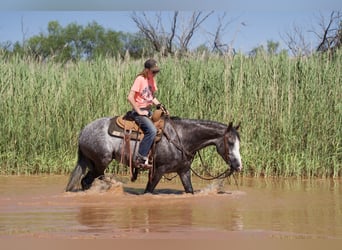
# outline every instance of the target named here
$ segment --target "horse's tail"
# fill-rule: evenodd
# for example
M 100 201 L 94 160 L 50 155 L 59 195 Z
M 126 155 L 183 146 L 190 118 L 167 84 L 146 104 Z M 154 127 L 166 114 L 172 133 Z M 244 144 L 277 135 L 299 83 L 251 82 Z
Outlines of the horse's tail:
M 79 147 L 78 150 L 78 158 L 77 163 L 70 176 L 68 183 L 66 187 L 66 192 L 75 191 L 80 184 L 81 179 L 85 174 L 87 166 L 85 163 L 86 161 L 83 154 L 80 149 Z

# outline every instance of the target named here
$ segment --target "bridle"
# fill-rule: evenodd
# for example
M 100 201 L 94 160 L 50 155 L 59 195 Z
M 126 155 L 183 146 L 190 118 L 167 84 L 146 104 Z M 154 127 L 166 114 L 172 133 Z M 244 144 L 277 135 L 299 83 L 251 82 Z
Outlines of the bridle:
M 236 170 L 230 166 L 230 168 L 228 168 L 223 172 L 220 174 L 216 176 L 211 175 L 208 170 L 208 165 L 204 163 L 204 162 L 200 153 L 200 151 L 197 151 L 197 153 L 200 159 L 201 163 L 201 164 L 206 172 L 210 177 L 209 178 L 201 176 L 197 172 L 193 170 L 191 166 L 190 167 L 190 168 L 195 175 L 201 179 L 206 180 L 224 179 L 231 176 Z M 229 162 L 229 152 L 228 141 L 227 136 L 228 132 L 226 132 L 223 137 L 224 145 L 224 156 L 226 161 Z

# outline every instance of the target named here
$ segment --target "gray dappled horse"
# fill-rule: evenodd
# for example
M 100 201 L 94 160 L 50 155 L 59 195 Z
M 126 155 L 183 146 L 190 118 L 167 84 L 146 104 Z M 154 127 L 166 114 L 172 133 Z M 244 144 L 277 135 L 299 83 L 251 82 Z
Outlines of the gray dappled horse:
M 193 189 L 191 181 L 191 165 L 197 151 L 211 145 L 215 145 L 218 153 L 224 160 L 230 166 L 231 170 L 238 171 L 242 170 L 242 164 L 239 150 L 240 144 L 240 137 L 238 131 L 238 126 L 234 127 L 232 123 L 228 125 L 212 121 L 200 120 L 182 119 L 174 117 L 166 117 L 163 136 L 155 147 L 153 175 L 147 184 L 145 191 L 152 193 L 164 174 L 176 172 L 180 178 L 186 193 L 193 193 Z M 81 182 L 82 188 L 86 189 L 90 187 L 94 179 L 104 175 L 105 170 L 113 159 L 120 161 L 122 150 L 122 138 L 112 136 L 108 133 L 111 117 L 97 119 L 86 126 L 81 132 L 79 137 L 78 160 L 76 166 L 72 172 L 65 191 L 75 191 Z M 131 141 L 131 149 L 135 149 L 133 153 L 133 159 L 134 159 L 140 145 L 134 146 L 137 141 Z

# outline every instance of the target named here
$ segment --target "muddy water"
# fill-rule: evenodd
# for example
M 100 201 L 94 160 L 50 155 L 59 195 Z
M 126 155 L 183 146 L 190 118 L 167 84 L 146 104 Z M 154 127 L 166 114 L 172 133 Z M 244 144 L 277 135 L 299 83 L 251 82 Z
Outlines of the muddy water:
M 196 191 L 194 195 L 184 194 L 181 184 L 177 181 L 165 181 L 158 184 L 155 195 L 141 195 L 145 184 L 143 180 L 131 183 L 124 177 L 107 191 L 95 189 L 85 192 L 67 193 L 63 191 L 68 177 L 62 176 L 7 177 L 1 176 L 0 181 L 0 238 L 63 238 L 90 239 L 94 238 L 147 239 L 198 239 L 257 238 L 335 238 L 342 239 L 342 180 L 295 180 L 273 179 L 254 179 L 240 178 L 238 187 L 226 181 L 223 186 L 215 182 L 193 180 Z

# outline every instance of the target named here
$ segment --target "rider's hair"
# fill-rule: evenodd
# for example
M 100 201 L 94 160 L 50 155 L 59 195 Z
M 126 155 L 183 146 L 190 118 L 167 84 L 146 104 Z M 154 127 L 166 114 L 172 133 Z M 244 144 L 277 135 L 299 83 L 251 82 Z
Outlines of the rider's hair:
M 147 68 L 143 68 L 145 69 L 139 73 L 138 76 L 143 76 L 146 80 L 148 77 L 148 69 Z

